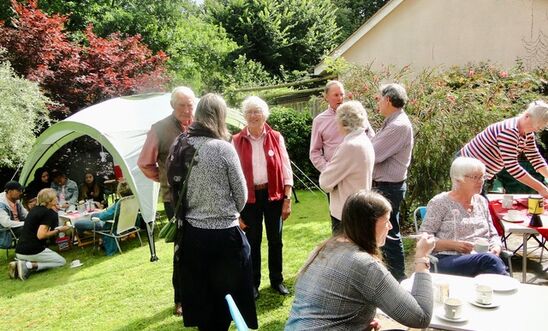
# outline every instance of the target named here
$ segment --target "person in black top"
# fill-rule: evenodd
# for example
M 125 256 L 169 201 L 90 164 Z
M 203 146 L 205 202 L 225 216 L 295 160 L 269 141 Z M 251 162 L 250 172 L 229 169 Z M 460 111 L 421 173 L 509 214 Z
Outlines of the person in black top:
M 22 280 L 27 279 L 31 271 L 36 271 L 64 266 L 67 261 L 57 253 L 47 248 L 46 240 L 57 235 L 61 232 L 66 231 L 71 227 L 63 226 L 58 227 L 58 216 L 57 212 L 58 204 L 56 190 L 49 188 L 41 190 L 37 196 L 37 206 L 32 209 L 28 215 L 20 237 L 16 247 L 17 267 L 18 277 Z
M 39 191 L 45 188 L 49 188 L 51 184 L 49 174 L 49 170 L 45 167 L 41 167 L 35 170 L 34 179 L 25 187 L 24 194 L 24 201 L 25 207 L 29 210 L 33 208 L 36 204 L 36 198 Z

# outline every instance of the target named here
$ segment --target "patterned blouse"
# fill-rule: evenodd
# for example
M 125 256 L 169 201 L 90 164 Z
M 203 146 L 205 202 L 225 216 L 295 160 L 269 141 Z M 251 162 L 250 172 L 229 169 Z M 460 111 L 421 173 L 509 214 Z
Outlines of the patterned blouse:
M 433 234 L 437 239 L 450 240 L 466 241 L 474 243 L 476 239 L 483 238 L 488 239 L 490 248 L 496 245 L 501 246 L 501 241 L 491 219 L 488 208 L 487 200 L 482 196 L 478 194 L 474 195 L 472 201 L 472 210 L 468 212 L 461 204 L 454 200 L 449 196 L 449 192 L 443 192 L 432 198 L 428 204 L 425 219 L 421 226 L 419 231 Z M 438 254 L 458 255 L 462 253 L 454 251 L 443 251 Z

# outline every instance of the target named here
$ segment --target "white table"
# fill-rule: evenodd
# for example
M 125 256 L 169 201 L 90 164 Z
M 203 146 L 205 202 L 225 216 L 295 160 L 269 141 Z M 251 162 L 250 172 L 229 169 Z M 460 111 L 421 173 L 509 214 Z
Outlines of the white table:
M 446 330 L 472 330 L 476 331 L 483 330 L 487 331 L 498 330 L 546 330 L 548 307 L 548 287 L 521 283 L 517 282 L 519 288 L 512 292 L 494 292 L 493 300 L 500 303 L 500 307 L 489 309 L 477 307 L 467 302 L 475 297 L 475 280 L 472 278 L 432 273 L 433 282 L 443 281 L 448 283 L 450 288 L 450 297 L 456 297 L 464 301 L 463 316 L 467 318 L 467 322 L 457 323 L 449 322 L 437 317 L 436 312 L 443 309 L 443 305 L 435 302 L 434 309 L 434 315 L 431 321 L 430 327 Z
M 540 235 L 538 231 L 533 228 L 528 227 L 526 223 L 517 223 L 507 222 L 502 219 L 502 215 L 498 215 L 501 220 L 501 223 L 504 228 L 505 233 L 521 235 L 522 237 L 522 281 L 524 284 L 527 280 L 527 264 L 528 240 L 531 235 Z M 501 200 L 505 194 L 487 194 L 489 201 L 496 200 Z M 513 194 L 513 199 L 519 199 L 526 198 L 530 196 L 529 194 Z M 543 216 L 543 223 L 547 223 L 547 218 Z

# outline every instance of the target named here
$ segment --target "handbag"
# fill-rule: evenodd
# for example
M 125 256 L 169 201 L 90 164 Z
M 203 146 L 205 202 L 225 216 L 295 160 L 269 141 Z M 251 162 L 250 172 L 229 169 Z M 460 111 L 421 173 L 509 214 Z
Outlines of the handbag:
M 194 163 L 194 160 L 199 148 L 197 148 L 194 153 L 191 161 L 184 181 L 182 186 L 174 212 L 174 216 L 169 220 L 167 224 L 163 226 L 159 233 L 159 238 L 164 238 L 166 243 L 174 242 L 176 236 L 177 228 L 177 218 L 178 212 L 182 202 L 184 196 L 186 195 L 189 176 Z

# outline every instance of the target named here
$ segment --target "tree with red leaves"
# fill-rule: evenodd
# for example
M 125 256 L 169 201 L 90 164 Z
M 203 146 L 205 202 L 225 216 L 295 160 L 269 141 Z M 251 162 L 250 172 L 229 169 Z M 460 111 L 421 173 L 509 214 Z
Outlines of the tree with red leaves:
M 16 14 L 10 25 L 0 21 L 0 46 L 6 48 L 5 58 L 10 61 L 16 73 L 38 83 L 48 97 L 58 103 L 51 115 L 59 119 L 71 114 L 84 107 L 112 97 L 160 90 L 169 81 L 164 67 L 168 57 L 161 51 L 155 54 L 142 42 L 140 35 L 124 38 L 116 33 L 104 38 L 97 37 L 90 26 L 83 32 L 86 39 L 79 43 L 69 40 L 63 26 L 69 17 L 60 15 L 48 15 L 37 8 L 37 0 L 30 0 L 25 4 L 12 0 L 12 8 Z

